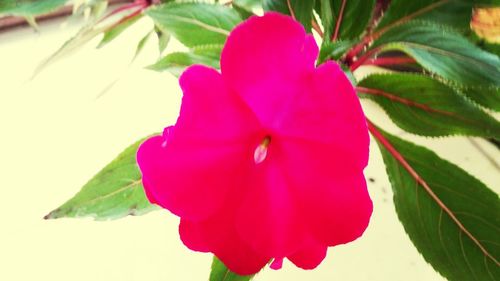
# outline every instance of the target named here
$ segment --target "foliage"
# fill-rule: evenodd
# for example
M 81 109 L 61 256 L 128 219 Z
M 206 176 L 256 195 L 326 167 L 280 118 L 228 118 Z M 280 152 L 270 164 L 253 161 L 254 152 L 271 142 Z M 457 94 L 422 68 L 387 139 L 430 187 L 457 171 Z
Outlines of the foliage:
M 231 3 L 212 3 L 178 0 L 153 6 L 149 4 L 128 6 L 110 14 L 120 15 L 119 19 L 103 26 L 93 25 L 85 27 L 75 38 L 69 40 L 49 61 L 103 33 L 102 46 L 109 42 L 144 15 L 153 20 L 154 26 L 137 45 L 140 51 L 152 33 L 158 36 L 160 59 L 148 68 L 157 71 L 169 71 L 178 76 L 185 67 L 194 64 L 203 64 L 218 68 L 222 46 L 233 27 L 262 8 L 291 15 L 301 22 L 306 30 L 322 38 L 318 65 L 330 59 L 339 61 L 348 73 L 357 73 L 361 67 L 369 65 L 386 74 L 374 73 L 359 81 L 353 80 L 360 97 L 371 99 L 383 108 L 397 126 L 410 133 L 431 137 L 484 137 L 498 142 L 500 138 L 500 125 L 493 113 L 500 110 L 500 71 L 499 44 L 475 35 L 469 24 L 474 8 L 500 7 L 498 0 L 468 0 L 374 1 L 319 0 L 313 1 L 275 0 L 236 0 Z M 441 274 L 450 280 L 500 280 L 500 213 L 498 196 L 484 184 L 457 166 L 443 159 L 428 149 L 398 138 L 378 128 L 369 121 L 370 131 L 380 147 L 394 193 L 395 209 L 405 230 L 424 259 Z M 144 213 L 153 209 L 140 191 L 140 175 L 134 163 L 136 144 L 128 149 L 95 177 L 72 199 L 48 215 L 48 218 L 90 216 L 100 219 L 118 218 L 130 213 Z M 48 11 L 66 2 L 61 0 L 42 1 L 8 1 L 0 3 L 0 13 L 30 16 Z M 220 261 L 214 259 L 210 280 L 249 280 L 250 277 L 239 277 L 228 271 Z M 163 54 L 171 36 L 186 46 L 188 51 Z

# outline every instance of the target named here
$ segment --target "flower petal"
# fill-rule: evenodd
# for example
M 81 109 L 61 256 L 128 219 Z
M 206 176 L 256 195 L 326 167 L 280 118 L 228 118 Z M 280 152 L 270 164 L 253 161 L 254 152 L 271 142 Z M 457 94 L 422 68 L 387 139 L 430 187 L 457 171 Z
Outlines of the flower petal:
M 221 74 L 214 69 L 200 65 L 193 65 L 187 69 L 178 80 L 183 91 L 182 103 L 180 113 L 175 128 L 173 139 L 181 137 L 181 141 L 230 143 L 244 141 L 250 136 L 260 129 L 258 121 L 253 113 L 238 95 L 228 90 L 222 78 Z
M 143 177 L 148 198 L 179 216 L 194 220 L 206 218 L 218 210 L 226 198 L 227 191 L 238 185 L 241 180 L 241 172 L 249 168 L 241 166 L 244 160 L 252 157 L 251 147 L 259 130 L 258 123 L 252 113 L 236 95 L 232 94 L 226 89 L 219 73 L 212 69 L 202 66 L 194 66 L 185 71 L 180 80 L 184 93 L 180 115 L 175 127 L 165 130 L 163 137 L 153 137 L 144 142 L 139 149 L 137 158 Z
M 287 258 L 298 267 L 304 269 L 314 269 L 323 261 L 326 256 L 327 252 L 327 246 L 321 243 L 315 239 L 310 236 L 303 245 L 301 249 L 290 255 Z
M 226 210 L 204 221 L 194 222 L 182 219 L 180 226 L 180 235 L 183 242 L 186 246 L 193 250 L 205 252 L 209 251 L 213 253 L 232 271 L 240 275 L 246 275 L 255 274 L 263 268 L 271 258 L 256 252 L 240 238 L 234 227 L 234 212 L 231 210 Z
M 274 148 L 278 145 L 273 138 L 270 143 L 266 159 L 260 163 L 255 165 L 246 182 L 247 186 L 243 201 L 237 211 L 236 222 L 236 226 L 239 234 L 246 243 L 250 244 L 255 251 L 274 258 L 283 258 L 292 253 L 299 247 L 306 232 L 304 219 L 306 219 L 297 207 L 297 200 L 290 192 L 288 183 L 277 159 L 278 155 L 277 150 Z
M 282 163 L 285 167 L 286 175 L 295 196 L 300 198 L 301 208 L 305 215 L 315 237 L 327 245 L 332 246 L 349 242 L 354 240 L 360 236 L 366 228 L 370 219 L 373 207 L 368 192 L 362 169 L 354 160 L 360 155 L 353 155 L 346 151 L 335 146 L 321 143 L 313 143 L 303 140 L 287 139 L 283 144 L 282 148 L 283 152 Z
M 181 217 L 197 220 L 208 217 L 220 208 L 226 198 L 226 192 L 240 183 L 240 172 L 247 168 L 242 167 L 242 160 L 248 152 L 245 147 L 224 145 L 220 146 L 212 145 L 198 146 L 191 144 L 170 142 L 161 137 L 153 137 L 144 142 L 139 149 L 137 159 L 142 172 L 148 197 L 154 199 L 154 202 Z
M 304 80 L 302 91 L 295 99 L 294 103 L 290 106 L 279 127 L 280 135 L 326 143 L 334 143 L 351 153 L 361 168 L 365 167 L 368 160 L 369 138 L 365 117 L 358 98 L 350 82 L 340 67 L 335 62 L 327 62 L 316 69 L 310 80 Z
M 287 104 L 297 90 L 296 81 L 300 81 L 303 76 L 314 70 L 314 62 L 318 54 L 318 48 L 312 35 L 306 35 L 304 28 L 290 17 L 276 13 L 267 13 L 262 17 L 253 16 L 233 30 L 228 38 L 221 56 L 221 68 L 224 79 L 229 86 L 242 96 L 245 101 L 255 113 L 261 122 L 268 127 L 273 125 L 287 109 Z

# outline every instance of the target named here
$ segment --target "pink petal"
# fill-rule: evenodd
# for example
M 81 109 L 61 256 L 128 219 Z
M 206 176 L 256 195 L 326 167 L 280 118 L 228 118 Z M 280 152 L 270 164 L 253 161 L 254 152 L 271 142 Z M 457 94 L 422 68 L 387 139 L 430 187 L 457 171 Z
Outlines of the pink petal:
M 180 135 L 181 141 L 187 141 L 199 143 L 199 144 L 216 142 L 224 144 L 242 141 L 246 141 L 260 129 L 258 122 L 253 113 L 238 95 L 230 91 L 225 85 L 221 75 L 215 69 L 200 65 L 193 65 L 186 70 L 178 80 L 183 91 L 182 103 L 179 117 L 175 126 L 174 135 Z
M 153 137 L 144 142 L 139 149 L 137 158 L 143 177 L 148 198 L 179 216 L 194 220 L 206 218 L 218 210 L 226 198 L 227 191 L 239 185 L 241 178 L 241 172 L 248 168 L 242 166 L 243 161 L 252 157 L 251 147 L 255 141 L 255 135 L 258 130 L 258 124 L 253 115 L 238 98 L 226 89 L 219 73 L 212 69 L 201 66 L 192 66 L 182 75 L 180 83 L 184 91 L 183 101 L 180 115 L 174 128 L 166 130 L 163 137 Z
M 333 62 L 327 62 L 316 69 L 309 79 L 303 81 L 301 94 L 297 95 L 293 104 L 288 109 L 282 120 L 279 131 L 280 135 L 310 140 L 318 142 L 335 144 L 345 150 L 349 151 L 361 167 L 365 167 L 368 160 L 369 139 L 366 122 L 359 100 L 350 82 L 339 66 Z
M 326 256 L 327 252 L 327 246 L 321 243 L 315 239 L 310 236 L 304 243 L 302 248 L 294 253 L 288 256 L 287 258 L 298 267 L 305 269 L 314 269 L 323 261 Z
M 226 210 L 204 221 L 196 222 L 191 222 L 184 219 L 181 220 L 180 231 L 181 238 L 184 244 L 191 249 L 204 252 L 208 250 L 213 253 L 232 271 L 240 275 L 246 275 L 255 274 L 263 268 L 271 258 L 255 251 L 239 237 L 234 226 L 234 212 L 227 208 Z
M 244 198 L 236 212 L 236 227 L 239 234 L 246 243 L 250 244 L 255 251 L 271 257 L 285 257 L 289 254 L 293 253 L 300 245 L 305 233 L 305 226 L 304 222 L 307 218 L 300 211 L 297 204 L 297 199 L 290 192 L 289 187 L 282 169 L 279 165 L 277 157 L 279 156 L 276 149 L 279 145 L 273 138 L 268 149 L 268 154 L 265 160 L 255 166 L 247 178 Z
M 262 17 L 254 16 L 238 26 L 231 33 L 222 52 L 221 61 L 222 76 L 229 86 L 242 96 L 245 101 L 255 113 L 263 125 L 269 128 L 279 119 L 281 114 L 287 110 L 287 105 L 297 90 L 296 81 L 300 81 L 303 77 L 314 70 L 314 62 L 318 53 L 318 48 L 312 35 L 306 35 L 304 28 L 290 17 L 276 13 L 267 13 Z
M 189 221 L 185 219 L 181 219 L 179 226 L 179 234 L 182 241 L 188 248 L 194 251 L 205 252 L 210 252 L 210 247 L 207 243 L 204 231 L 201 223 Z
M 301 208 L 307 217 L 309 225 L 315 237 L 327 245 L 332 246 L 353 241 L 363 233 L 367 226 L 371 216 L 373 206 L 368 193 L 362 170 L 357 163 L 356 158 L 364 157 L 362 148 L 356 155 L 344 149 L 339 149 L 335 144 L 331 145 L 287 138 L 283 143 L 282 163 L 285 167 L 286 175 L 295 196 L 301 198 Z

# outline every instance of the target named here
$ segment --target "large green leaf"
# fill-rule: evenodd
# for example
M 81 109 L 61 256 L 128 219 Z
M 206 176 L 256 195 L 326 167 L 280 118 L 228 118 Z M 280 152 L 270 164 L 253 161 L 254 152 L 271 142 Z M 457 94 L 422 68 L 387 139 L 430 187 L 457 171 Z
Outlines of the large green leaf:
M 372 126 L 371 131 L 377 140 L 383 157 L 394 193 L 394 201 L 397 214 L 412 242 L 427 261 L 441 274 L 450 280 L 457 281 L 469 280 L 476 281 L 491 281 L 500 280 L 500 218 L 500 204 L 498 195 L 489 189 L 481 182 L 457 166 L 441 158 L 433 152 L 423 147 L 418 146 L 376 129 Z
M 30 16 L 34 16 L 50 12 L 64 5 L 69 0 L 0 0 L 0 15 L 7 14 L 7 15 Z
M 220 53 L 222 49 L 222 45 L 207 45 L 205 46 L 199 46 L 191 50 L 191 52 L 177 52 L 171 53 L 167 55 L 154 64 L 148 67 L 148 69 L 159 71 L 168 71 L 175 76 L 179 77 L 184 70 L 189 66 L 195 64 L 201 64 L 215 68 L 220 68 Z
M 400 0 L 392 0 L 389 7 L 377 27 L 378 30 L 387 29 L 391 27 L 408 21 L 414 19 L 421 19 L 433 21 L 442 24 L 446 24 L 463 31 L 471 30 L 469 25 L 471 18 L 472 8 L 475 4 L 482 5 L 493 5 L 495 1 L 500 2 L 497 0 L 420 0 L 416 1 Z
M 229 270 L 218 258 L 214 256 L 211 268 L 211 272 L 210 274 L 209 281 L 248 281 L 252 279 L 254 275 L 242 276 L 238 275 L 235 273 Z
M 117 219 L 129 215 L 141 215 L 156 209 L 155 205 L 150 204 L 145 195 L 141 179 L 141 174 L 137 166 L 135 155 L 142 140 L 130 146 L 86 184 L 82 188 L 76 195 L 61 206 L 45 216 L 45 219 L 53 219 L 65 217 L 92 217 L 99 220 Z
M 404 52 L 411 56 L 423 67 L 432 73 L 439 75 L 445 79 L 453 82 L 453 84 L 468 88 L 473 87 L 500 87 L 500 60 L 497 56 L 484 51 L 479 48 L 455 31 L 434 24 L 421 22 L 413 22 L 392 28 L 373 43 L 372 48 L 376 48 L 381 52 L 389 50 L 399 50 Z M 477 97 L 477 95 L 494 94 L 496 93 L 465 92 L 470 98 L 486 107 L 493 108 L 498 108 L 499 104 L 486 104 L 485 101 L 490 100 L 498 100 L 498 97 Z
M 452 88 L 430 77 L 417 74 L 376 74 L 367 77 L 358 83 L 357 91 L 364 97 L 369 98 L 383 107 L 393 121 L 401 128 L 412 133 L 427 136 L 443 136 L 459 134 L 476 136 L 500 138 L 500 123 L 458 93 Z
M 264 10 L 269 11 L 276 11 L 284 14 L 291 15 L 290 7 L 296 20 L 300 22 L 308 32 L 311 30 L 311 25 L 313 17 L 313 9 L 315 5 L 315 0 L 310 0 L 306 1 L 300 0 L 289 0 L 290 6 L 289 8 L 288 6 L 287 0 L 263 0 L 263 6 Z
M 235 10 L 225 6 L 212 4 L 200 3 L 168 3 L 148 9 L 145 13 L 152 18 L 157 25 L 171 33 L 175 37 L 182 43 L 189 47 L 210 44 L 224 44 L 229 33 L 236 25 L 242 21 L 239 15 Z
M 356 38 L 363 33 L 372 16 L 375 5 L 375 0 L 354 1 L 342 0 L 330 0 L 332 10 L 334 25 L 334 30 L 338 23 L 338 39 L 352 39 Z M 344 2 L 345 2 L 345 6 L 341 14 L 341 9 Z M 335 30 L 331 33 L 334 34 Z M 339 18 L 341 19 L 339 23 Z

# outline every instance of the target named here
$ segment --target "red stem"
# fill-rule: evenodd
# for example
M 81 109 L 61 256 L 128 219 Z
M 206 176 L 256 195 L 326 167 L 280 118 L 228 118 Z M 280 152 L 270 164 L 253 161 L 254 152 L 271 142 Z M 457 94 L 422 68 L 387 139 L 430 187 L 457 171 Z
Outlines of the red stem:
M 468 236 L 473 242 L 483 253 L 486 256 L 496 263 L 498 267 L 500 264 L 484 247 L 464 226 L 458 219 L 455 215 L 440 199 L 432 190 L 429 186 L 411 166 L 401 154 L 397 150 L 380 132 L 373 124 L 370 120 L 367 119 L 368 128 L 373 137 L 377 139 L 379 143 L 383 145 L 387 150 L 415 180 L 420 186 L 422 186 L 427 193 L 452 220 L 456 224 L 460 230 Z
M 322 38 L 324 37 L 324 33 L 323 32 L 316 21 L 313 18 L 311 22 L 312 27 L 320 36 Z
M 144 5 L 146 4 L 142 3 L 135 2 L 130 4 L 124 5 L 112 11 L 101 19 L 98 21 L 101 22 L 110 17 L 116 14 L 136 7 L 140 7 L 142 9 L 146 6 Z
M 342 0 L 341 8 L 339 12 L 339 16 L 338 16 L 336 24 L 334 33 L 331 39 L 331 41 L 333 41 L 337 40 L 339 31 L 342 21 L 343 15 L 347 0 Z
M 421 109 L 428 112 L 438 113 L 443 115 L 455 117 L 460 119 L 460 117 L 453 113 L 437 109 L 432 108 L 427 105 L 403 98 L 381 90 L 377 89 L 368 88 L 357 86 L 356 91 L 361 93 L 375 95 L 382 96 L 389 99 L 403 104 Z M 466 118 L 464 121 L 468 121 Z
M 352 62 L 353 58 L 360 52 L 364 49 L 364 47 L 374 40 L 376 39 L 389 30 L 394 27 L 398 25 L 403 24 L 416 17 L 445 4 L 451 0 L 441 0 L 414 12 L 382 28 L 376 32 L 368 34 L 363 38 L 361 42 L 354 46 L 347 54 L 345 59 L 348 63 Z
M 379 48 L 375 48 L 367 52 L 361 57 L 355 61 L 351 64 L 350 69 L 351 71 L 355 71 L 356 69 L 362 65 L 372 56 L 379 51 Z
M 408 57 L 386 57 L 384 58 L 379 58 L 369 59 L 363 64 L 366 65 L 376 65 L 380 66 L 389 65 L 394 65 L 412 63 L 416 63 L 415 59 Z

